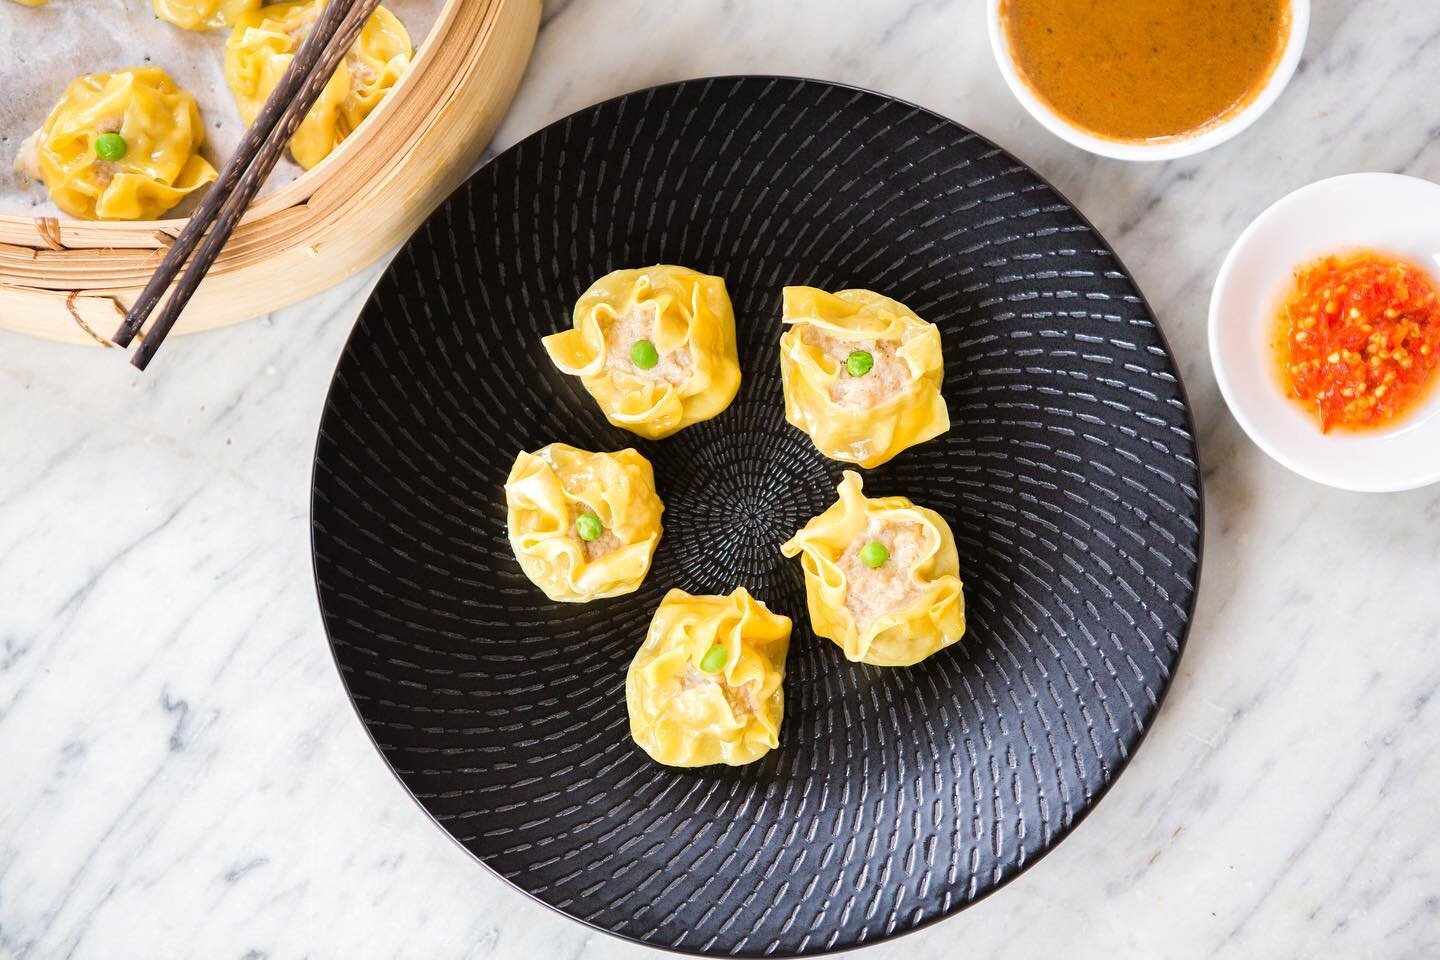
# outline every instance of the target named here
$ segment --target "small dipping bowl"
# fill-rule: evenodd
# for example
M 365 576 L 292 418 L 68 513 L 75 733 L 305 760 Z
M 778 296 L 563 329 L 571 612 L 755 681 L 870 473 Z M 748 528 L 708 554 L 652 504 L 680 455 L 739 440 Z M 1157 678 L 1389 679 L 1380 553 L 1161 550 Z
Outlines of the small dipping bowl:
M 1252 125 L 1279 97 L 1291 79 L 1299 63 L 1307 36 L 1311 10 L 1310 0 L 1291 0 L 1291 26 L 1285 49 L 1271 74 L 1256 96 L 1244 107 L 1219 123 L 1204 128 L 1192 135 L 1144 141 L 1113 140 L 1098 136 L 1076 126 L 1041 100 L 1021 75 L 1010 49 L 1001 14 L 1002 0 L 987 0 L 987 15 L 990 43 L 1000 70 L 1010 90 L 1030 114 L 1051 132 L 1073 145 L 1100 156 L 1131 161 L 1165 161 L 1199 153 L 1226 142 Z
M 1346 490 L 1376 492 L 1407 490 L 1440 481 L 1440 385 L 1432 384 L 1415 409 L 1390 424 L 1358 431 L 1336 428 L 1323 434 L 1314 415 L 1285 394 L 1273 345 L 1278 316 L 1297 269 L 1324 256 L 1366 249 L 1416 262 L 1440 283 L 1440 185 L 1414 177 L 1383 173 L 1361 173 L 1322 180 L 1291 193 L 1262 213 L 1240 236 L 1223 262 L 1211 298 L 1208 334 L 1213 369 L 1222 394 L 1236 420 L 1259 447 L 1285 467 L 1319 483 Z

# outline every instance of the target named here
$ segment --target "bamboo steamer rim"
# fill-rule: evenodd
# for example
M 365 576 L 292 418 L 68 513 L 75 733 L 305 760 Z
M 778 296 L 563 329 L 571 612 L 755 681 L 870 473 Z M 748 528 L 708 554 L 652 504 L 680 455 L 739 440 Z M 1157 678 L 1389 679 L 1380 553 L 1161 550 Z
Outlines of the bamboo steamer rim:
M 341 281 L 399 243 L 474 164 L 513 96 L 538 31 L 541 0 L 447 0 L 404 75 L 361 126 L 321 162 L 275 192 L 260 198 L 249 210 L 182 317 L 177 333 L 209 328 L 263 314 Z M 0 214 L 0 327 L 59 340 L 102 343 L 185 224 L 185 217 L 145 221 L 95 221 Z

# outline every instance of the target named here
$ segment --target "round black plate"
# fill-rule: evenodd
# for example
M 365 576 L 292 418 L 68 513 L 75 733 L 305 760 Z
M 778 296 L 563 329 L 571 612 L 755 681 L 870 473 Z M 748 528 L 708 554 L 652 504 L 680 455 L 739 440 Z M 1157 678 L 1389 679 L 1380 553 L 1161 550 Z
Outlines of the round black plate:
M 1192 425 L 1177 372 L 1150 310 L 1115 255 L 1078 212 L 1022 162 L 968 130 L 922 109 L 858 89 L 796 79 L 729 78 L 678 83 L 624 96 L 573 115 L 524 140 L 476 173 L 410 240 L 376 288 L 341 358 L 320 426 L 312 494 L 314 554 L 321 608 L 336 658 L 361 717 L 394 771 L 437 822 L 486 865 L 533 897 L 595 927 L 651 944 L 717 955 L 811 954 L 876 941 L 961 909 L 1008 880 L 1061 839 L 1114 780 L 1145 731 L 1174 673 L 1196 598 L 1202 505 Z M 906 494 L 946 516 L 958 543 L 970 625 L 965 641 L 910 670 L 854 666 L 808 630 L 799 562 L 782 560 L 777 545 L 832 500 L 841 468 L 784 421 L 777 356 L 781 285 L 872 288 L 901 300 L 942 328 L 951 430 L 864 477 L 871 495 Z M 614 268 L 676 262 L 724 277 L 735 305 L 744 382 L 726 413 L 657 443 L 609 427 L 578 383 L 551 368 L 539 338 L 569 325 L 572 303 L 593 280 Z M 780 748 L 749 768 L 684 771 L 654 765 L 629 739 L 623 686 L 626 668 L 667 588 L 719 594 L 741 585 L 794 620 Z M 552 604 L 522 576 L 507 544 L 502 485 L 515 454 L 557 440 L 600 451 L 634 446 L 652 460 L 667 513 L 653 569 L 639 593 L 580 606 Z

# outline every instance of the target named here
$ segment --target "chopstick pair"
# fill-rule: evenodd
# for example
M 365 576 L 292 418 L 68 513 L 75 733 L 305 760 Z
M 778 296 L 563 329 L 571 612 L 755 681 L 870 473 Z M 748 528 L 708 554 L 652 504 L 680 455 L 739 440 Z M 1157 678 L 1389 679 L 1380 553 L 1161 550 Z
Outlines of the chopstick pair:
M 282 78 L 243 137 L 240 144 L 169 249 L 161 263 L 127 313 L 112 342 L 121 347 L 129 346 L 178 274 L 179 279 L 130 361 L 135 367 L 144 371 L 235 229 L 255 195 L 372 13 L 380 0 L 329 0 Z

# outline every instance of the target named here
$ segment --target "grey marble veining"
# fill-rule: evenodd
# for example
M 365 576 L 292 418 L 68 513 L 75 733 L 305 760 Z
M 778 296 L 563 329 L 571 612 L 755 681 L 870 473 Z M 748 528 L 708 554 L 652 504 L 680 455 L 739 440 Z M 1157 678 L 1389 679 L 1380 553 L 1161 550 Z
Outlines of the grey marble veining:
M 1087 956 L 1424 958 L 1440 955 L 1440 846 L 1432 823 L 1440 777 L 1440 488 L 1384 497 L 1334 492 L 1291 476 L 1252 446 L 1223 407 L 1209 369 L 1204 328 L 1210 286 L 1227 247 L 1255 214 L 1287 191 L 1322 176 L 1372 168 L 1439 178 L 1440 7 L 1397 0 L 1318 1 L 1303 67 L 1280 102 L 1241 138 L 1199 157 L 1148 167 L 1088 157 L 1043 132 L 1009 96 L 987 50 L 981 2 L 553 0 L 527 77 L 496 148 L 588 103 L 652 83 L 708 74 L 767 72 L 842 80 L 910 99 L 973 126 L 1038 167 L 1105 232 L 1147 293 L 1175 350 L 1197 413 L 1207 485 L 1206 571 L 1195 626 L 1170 698 L 1128 772 L 1074 835 L 1014 884 L 956 918 L 864 954 L 878 958 Z M 342 691 L 323 637 L 309 567 L 307 505 L 314 430 L 334 363 L 376 269 L 329 293 L 260 321 L 170 342 L 148 376 L 137 375 L 117 353 L 0 337 L 0 958 L 639 957 L 653 955 L 565 920 L 496 881 L 431 824 L 378 759 Z

